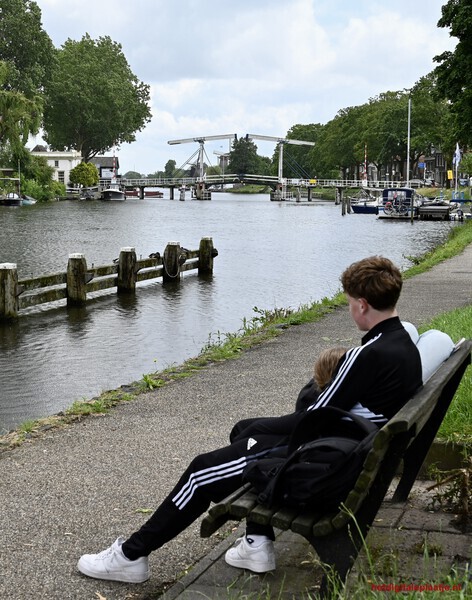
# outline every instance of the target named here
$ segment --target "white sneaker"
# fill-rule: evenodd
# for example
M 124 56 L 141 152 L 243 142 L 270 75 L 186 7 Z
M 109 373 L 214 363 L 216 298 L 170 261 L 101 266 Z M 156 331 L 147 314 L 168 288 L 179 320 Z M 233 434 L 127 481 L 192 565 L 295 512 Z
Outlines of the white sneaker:
M 107 549 L 97 554 L 85 554 L 79 559 L 77 567 L 79 571 L 88 576 L 93 578 L 131 583 L 141 583 L 149 579 L 149 572 L 148 557 L 142 557 L 132 561 L 126 558 L 123 553 L 121 547 L 125 539 L 120 537 Z
M 249 537 L 244 536 L 237 539 L 233 547 L 228 550 L 225 555 L 225 559 L 226 563 L 234 567 L 245 569 L 258 573 L 262 573 L 276 569 L 275 560 L 274 545 L 272 540 L 268 539 L 256 547 L 252 546 L 253 540 Z

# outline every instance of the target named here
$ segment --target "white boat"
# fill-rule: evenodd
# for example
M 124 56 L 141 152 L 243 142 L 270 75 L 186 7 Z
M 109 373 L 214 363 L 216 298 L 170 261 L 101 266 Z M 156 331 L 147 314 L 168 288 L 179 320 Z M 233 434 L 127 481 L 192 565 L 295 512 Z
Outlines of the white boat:
M 23 195 L 21 197 L 21 206 L 27 206 L 36 204 L 37 200 L 29 196 Z
M 125 190 L 123 190 L 115 178 L 110 180 L 110 184 L 105 188 L 101 192 L 101 200 L 108 201 L 122 201 L 126 200 L 126 195 Z
M 361 189 L 357 195 L 350 197 L 350 204 L 352 211 L 356 214 L 378 214 L 379 200 L 372 193 L 367 190 Z
M 0 180 L 0 205 L 5 206 L 21 206 L 20 185 L 20 178 L 2 177 Z M 10 191 L 2 191 L 2 187 Z

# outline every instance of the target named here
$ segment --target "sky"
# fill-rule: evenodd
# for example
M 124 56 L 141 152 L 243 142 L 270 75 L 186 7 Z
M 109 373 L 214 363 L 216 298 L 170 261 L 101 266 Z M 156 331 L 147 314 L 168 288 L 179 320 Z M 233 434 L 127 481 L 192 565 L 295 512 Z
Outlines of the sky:
M 132 71 L 140 80 L 150 86 L 152 119 L 131 144 L 124 144 L 116 150 L 122 174 L 133 170 L 145 175 L 163 169 L 169 159 L 175 160 L 177 167 L 184 166 L 199 148 L 196 142 L 168 145 L 169 140 L 233 134 L 243 136 L 249 133 L 283 138 L 294 124 L 327 123 L 341 109 L 362 104 L 383 92 L 408 89 L 434 68 L 433 57 L 456 46 L 448 30 L 436 27 L 444 0 L 307 0 L 135 0 L 36 0 L 42 12 L 43 27 L 58 49 L 68 39 L 79 40 L 87 33 L 94 39 L 107 35 L 120 44 Z M 206 162 L 217 165 L 217 152 L 228 152 L 230 142 L 226 139 L 205 142 Z M 260 155 L 272 156 L 276 143 L 255 140 Z

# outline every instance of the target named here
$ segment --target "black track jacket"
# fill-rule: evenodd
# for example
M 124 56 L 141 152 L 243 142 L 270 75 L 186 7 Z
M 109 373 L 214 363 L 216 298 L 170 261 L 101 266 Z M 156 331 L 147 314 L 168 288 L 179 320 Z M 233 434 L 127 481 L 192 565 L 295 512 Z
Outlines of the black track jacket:
M 338 364 L 336 373 L 331 383 L 320 393 L 312 379 L 301 391 L 297 401 L 297 406 L 313 410 L 328 405 L 340 408 L 368 418 L 380 426 L 393 416 L 414 394 L 422 384 L 422 373 L 420 355 L 410 336 L 401 323 L 399 317 L 393 317 L 380 322 L 362 337 L 362 345 L 347 351 Z

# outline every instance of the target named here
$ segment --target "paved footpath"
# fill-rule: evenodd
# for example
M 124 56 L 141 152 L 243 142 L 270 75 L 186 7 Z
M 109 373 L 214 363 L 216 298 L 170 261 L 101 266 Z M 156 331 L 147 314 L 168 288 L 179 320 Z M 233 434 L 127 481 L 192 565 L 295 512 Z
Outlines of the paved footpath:
M 104 549 L 120 534 L 127 536 L 145 520 L 149 512 L 163 499 L 193 455 L 226 444 L 230 427 L 239 419 L 252 416 L 283 414 L 291 410 L 299 390 L 310 376 L 313 360 L 322 348 L 336 344 L 358 344 L 360 337 L 345 308 L 340 308 L 317 323 L 288 328 L 278 338 L 243 353 L 239 359 L 212 365 L 193 376 L 141 395 L 137 400 L 117 407 L 107 415 L 88 418 L 60 430 L 47 432 L 40 438 L 0 455 L 1 478 L 0 489 L 0 599 L 5 600 L 43 599 L 52 600 L 149 600 L 159 598 L 166 589 L 165 598 L 241 598 L 238 591 L 245 586 L 275 585 L 273 597 L 302 598 L 305 588 L 316 584 L 307 561 L 307 546 L 293 536 L 283 537 L 277 545 L 279 568 L 273 576 L 251 577 L 225 565 L 221 557 L 236 533 L 223 540 L 223 535 L 201 540 L 197 523 L 150 558 L 152 578 L 143 585 L 129 585 L 88 579 L 77 572 L 76 565 L 79 555 Z M 462 254 L 406 282 L 399 307 L 401 317 L 419 325 L 443 311 L 472 304 L 472 245 Z M 378 527 L 396 548 L 406 542 L 414 563 L 423 565 L 420 545 L 425 533 L 442 547 L 441 560 L 447 566 L 454 556 L 462 568 L 470 558 L 471 536 L 461 535 L 449 524 L 450 516 L 424 512 L 424 497 L 419 487 L 415 492 L 416 504 L 384 508 Z M 411 528 L 407 537 L 399 531 Z M 286 590 L 278 596 L 275 590 Z

